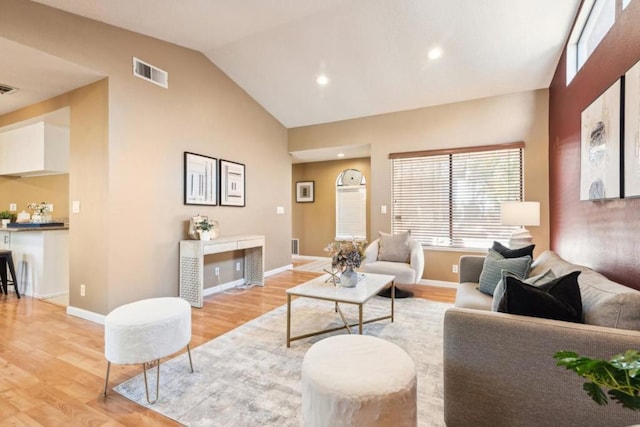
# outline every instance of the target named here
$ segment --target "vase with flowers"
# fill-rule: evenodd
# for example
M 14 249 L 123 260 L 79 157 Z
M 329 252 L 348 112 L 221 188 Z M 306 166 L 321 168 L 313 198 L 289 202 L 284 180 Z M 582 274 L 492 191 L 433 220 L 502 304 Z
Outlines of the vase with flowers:
M 42 223 L 51 222 L 51 216 L 49 215 L 50 209 L 49 205 L 45 202 L 38 203 L 32 202 L 27 205 L 28 209 L 32 211 L 31 220 L 32 223 Z
M 332 259 L 332 268 L 340 270 L 340 283 L 345 287 L 355 287 L 358 282 L 358 274 L 356 269 L 360 267 L 361 263 L 364 258 L 364 250 L 366 246 L 366 241 L 352 240 L 354 241 L 335 241 L 329 244 L 325 250 L 328 251 Z

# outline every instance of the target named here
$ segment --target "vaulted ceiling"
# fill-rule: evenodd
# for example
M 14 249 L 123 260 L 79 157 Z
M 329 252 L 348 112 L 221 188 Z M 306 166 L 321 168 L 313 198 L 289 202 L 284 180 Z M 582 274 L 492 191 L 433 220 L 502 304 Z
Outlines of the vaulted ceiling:
M 548 87 L 581 0 L 495 0 L 483 1 L 461 0 L 312 0 L 121 0 L 97 1 L 75 0 L 36 0 L 40 3 L 200 51 L 288 128 L 418 108 L 502 94 Z M 80 68 L 72 67 L 67 75 L 81 83 L 93 78 Z M 329 82 L 322 86 L 316 82 L 318 75 L 325 75 Z M 0 83 L 6 73 L 6 63 L 0 66 Z M 430 59 L 434 49 L 441 50 L 438 58 Z M 57 62 L 58 69 L 67 65 Z

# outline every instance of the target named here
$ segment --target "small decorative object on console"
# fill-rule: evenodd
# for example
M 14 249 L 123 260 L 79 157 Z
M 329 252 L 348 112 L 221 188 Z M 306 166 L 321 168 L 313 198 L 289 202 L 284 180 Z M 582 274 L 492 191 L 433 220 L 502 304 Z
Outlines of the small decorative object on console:
M 218 221 L 208 219 L 207 217 L 197 215 L 191 218 L 190 222 L 189 235 L 192 239 L 199 240 L 209 240 L 214 239 L 219 237 L 219 228 Z

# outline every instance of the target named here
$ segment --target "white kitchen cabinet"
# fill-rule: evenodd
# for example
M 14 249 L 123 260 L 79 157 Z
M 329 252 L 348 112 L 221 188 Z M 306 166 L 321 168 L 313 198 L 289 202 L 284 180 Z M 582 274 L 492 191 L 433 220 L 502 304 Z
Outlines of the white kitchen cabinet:
M 36 123 L 5 131 L 0 133 L 0 175 L 33 176 L 68 172 L 69 158 L 69 129 L 44 122 Z
M 68 230 L 63 228 L 58 230 L 48 230 L 10 231 L 10 245 L 21 293 L 38 298 L 50 298 L 68 293 L 69 285 L 69 267 Z
M 11 249 L 10 248 L 10 239 L 11 233 L 8 231 L 4 231 L 0 230 L 0 249 L 7 250 Z

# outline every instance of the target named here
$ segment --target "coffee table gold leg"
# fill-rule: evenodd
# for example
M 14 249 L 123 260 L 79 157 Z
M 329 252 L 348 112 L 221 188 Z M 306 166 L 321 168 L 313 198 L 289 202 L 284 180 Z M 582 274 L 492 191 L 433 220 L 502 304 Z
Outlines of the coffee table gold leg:
M 352 334 L 349 324 L 346 319 L 344 315 L 337 302 L 336 303 L 336 308 L 349 334 Z
M 286 343 L 288 348 L 290 347 L 291 327 L 291 295 L 287 295 L 287 332 Z
M 363 304 L 359 304 L 359 334 L 362 335 L 363 331 Z

